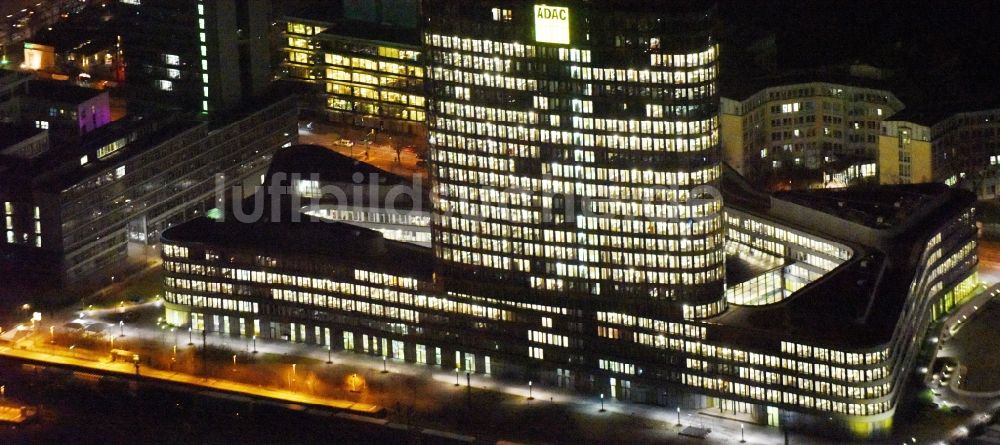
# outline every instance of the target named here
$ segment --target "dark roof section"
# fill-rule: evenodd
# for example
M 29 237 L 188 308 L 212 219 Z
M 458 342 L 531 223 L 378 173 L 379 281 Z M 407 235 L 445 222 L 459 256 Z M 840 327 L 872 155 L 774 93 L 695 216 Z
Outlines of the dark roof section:
M 822 82 L 861 88 L 867 88 L 883 90 L 891 93 L 886 82 L 870 78 L 857 76 L 850 74 L 849 67 L 825 67 L 827 68 L 791 70 L 778 75 L 749 78 L 738 76 L 731 76 L 720 78 L 720 90 L 721 96 L 742 101 L 762 90 L 769 88 L 798 84 Z
M 409 185 L 410 181 L 400 176 L 380 169 L 370 164 L 343 155 L 320 145 L 312 145 L 302 144 L 280 149 L 276 152 L 267 173 L 267 178 L 273 178 L 275 174 L 284 174 L 288 176 L 296 174 L 307 180 L 315 175 L 321 182 L 340 183 L 368 183 L 373 175 L 377 178 L 379 185 Z M 365 149 L 359 144 L 355 149 L 360 153 Z M 360 174 L 361 178 L 356 177 Z
M 280 266 L 282 256 L 304 256 L 314 258 L 318 261 L 346 263 L 358 268 L 415 277 L 424 280 L 430 280 L 433 272 L 433 249 L 384 239 L 379 232 L 339 222 L 325 222 L 320 219 L 304 216 L 300 222 L 274 222 L 262 221 L 242 223 L 234 219 L 217 221 L 201 217 L 164 231 L 161 237 L 165 243 L 180 243 L 187 246 L 202 244 L 211 249 L 234 249 L 277 258 Z
M 991 104 L 980 102 L 960 102 L 962 103 L 942 104 L 940 108 L 929 110 L 905 110 L 892 116 L 886 121 L 901 121 L 910 122 L 929 127 L 933 126 L 953 116 L 958 114 L 987 112 L 1000 110 L 1000 103 Z
M 421 45 L 419 29 L 348 19 L 339 2 L 332 2 L 327 0 L 311 1 L 301 1 L 290 7 L 285 15 L 285 20 L 301 20 L 323 24 L 330 28 L 318 35 L 321 39 L 324 36 L 334 38 L 348 37 L 363 40 L 379 41 L 414 46 Z M 414 20 L 419 23 L 419 19 Z
M 80 104 L 107 92 L 102 90 L 80 87 L 67 82 L 33 80 L 28 82 L 27 89 L 27 96 L 46 99 L 56 102 L 63 103 Z
M 724 203 L 731 205 L 735 204 L 735 207 L 748 210 L 752 210 L 764 213 L 770 208 L 771 203 L 769 194 L 762 192 L 755 188 L 741 175 L 728 164 L 724 163 L 722 165 L 723 171 L 721 184 Z
M 324 196 L 317 203 L 303 198 L 297 205 L 319 204 L 349 207 L 375 207 L 385 209 L 407 211 L 426 211 L 430 204 L 430 187 L 425 185 L 419 178 L 413 181 L 343 155 L 324 147 L 316 145 L 297 145 L 281 149 L 275 154 L 267 174 L 265 194 L 274 191 L 282 193 L 292 180 L 318 181 Z M 290 203 L 290 194 L 284 194 L 278 199 L 269 196 L 267 203 L 281 202 L 281 214 L 291 214 L 294 203 Z M 359 154 L 364 148 L 357 148 Z
M 943 193 L 947 193 L 948 188 L 942 184 L 930 183 L 930 184 L 867 186 L 838 189 L 815 189 L 803 191 L 778 192 L 774 194 L 776 198 L 819 210 L 843 219 L 878 229 L 888 229 L 902 224 Z
M 45 131 L 34 127 L 23 125 L 17 125 L 1 122 L 0 123 L 0 151 L 33 137 Z
M 180 119 L 168 119 L 157 123 L 155 118 L 144 119 L 138 116 L 131 116 L 115 122 L 88 135 L 84 141 L 71 147 L 64 147 L 59 150 L 52 150 L 36 164 L 32 168 L 36 186 L 39 190 L 57 193 L 76 185 L 81 181 L 127 159 L 140 154 L 151 148 L 155 147 L 198 125 L 197 121 Z M 113 155 L 101 160 L 94 155 L 94 151 L 100 146 L 99 142 L 105 141 L 110 142 L 134 132 L 139 132 L 143 134 Z M 79 160 L 82 155 L 88 155 L 89 162 L 85 165 L 80 165 Z
M 870 350 L 882 347 L 889 342 L 903 312 L 920 257 L 929 239 L 946 223 L 975 204 L 975 196 L 966 191 L 937 184 L 886 186 L 846 192 L 823 190 L 800 192 L 793 197 L 796 203 L 823 211 L 845 219 L 861 221 L 875 221 L 879 215 L 895 221 L 895 226 L 876 225 L 889 234 L 882 246 L 870 246 L 833 239 L 854 248 L 854 256 L 839 267 L 780 302 L 764 306 L 734 306 L 719 316 L 706 321 L 719 327 L 715 334 L 748 346 L 775 348 L 778 341 L 805 342 L 846 350 Z M 824 227 L 801 227 L 727 201 L 727 205 L 812 233 L 823 233 Z M 851 198 L 851 205 L 844 208 L 829 204 L 838 197 Z M 893 204 L 900 200 L 906 201 L 899 208 Z M 788 193 L 780 199 L 789 199 Z
M 377 41 L 398 44 L 416 47 L 420 47 L 420 34 L 418 30 L 373 24 L 362 22 L 348 21 L 344 20 L 336 23 L 328 29 L 318 35 L 321 37 L 326 36 L 334 38 L 341 38 L 346 37 L 363 40 Z

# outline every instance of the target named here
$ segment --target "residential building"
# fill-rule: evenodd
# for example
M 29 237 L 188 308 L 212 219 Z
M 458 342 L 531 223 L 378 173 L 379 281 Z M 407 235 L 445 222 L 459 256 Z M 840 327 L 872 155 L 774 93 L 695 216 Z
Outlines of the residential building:
M 813 187 L 842 187 L 864 183 L 877 183 L 877 162 L 881 121 L 903 109 L 904 105 L 889 91 L 857 85 L 867 83 L 860 79 L 847 79 L 845 83 L 814 81 L 800 81 L 802 76 L 794 76 L 795 80 L 785 83 L 787 79 L 774 80 L 781 83 L 761 89 L 743 98 L 723 98 L 721 119 L 723 148 L 725 160 L 755 184 L 773 190 L 799 189 Z
M 901 184 L 939 182 L 968 189 L 976 193 L 980 199 L 992 199 L 998 196 L 997 185 L 1000 180 L 1000 109 L 986 109 L 978 111 L 962 112 L 951 114 L 903 114 L 883 122 L 880 138 L 879 173 L 880 182 L 884 184 Z

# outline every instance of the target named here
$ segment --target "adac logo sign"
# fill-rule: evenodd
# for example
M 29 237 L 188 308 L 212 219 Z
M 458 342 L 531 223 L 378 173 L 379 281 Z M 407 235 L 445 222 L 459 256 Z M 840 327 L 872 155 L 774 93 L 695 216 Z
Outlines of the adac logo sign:
M 534 5 L 535 27 L 535 37 L 537 42 L 560 44 L 570 44 L 569 19 L 570 13 L 569 8 L 543 5 Z

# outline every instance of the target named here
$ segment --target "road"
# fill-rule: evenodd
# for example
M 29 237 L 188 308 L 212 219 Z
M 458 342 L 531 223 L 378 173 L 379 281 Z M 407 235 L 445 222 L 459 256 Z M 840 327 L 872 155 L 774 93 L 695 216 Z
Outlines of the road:
M 174 383 L 287 402 L 326 407 L 358 413 L 369 414 L 377 412 L 379 407 L 370 404 L 320 397 L 305 393 L 269 388 L 221 379 L 204 378 L 177 372 L 165 371 L 142 366 L 136 368 L 132 363 L 120 362 L 112 362 L 106 359 L 95 360 L 86 354 L 80 353 L 73 354 L 66 351 L 53 352 L 31 348 L 21 349 L 19 347 L 5 346 L 0 348 L 0 355 L 12 358 L 93 370 L 106 374 L 115 374 L 125 376 L 136 374 L 144 378 L 170 383 Z
M 406 137 L 386 135 L 377 135 L 373 144 L 369 145 L 362 143 L 363 131 L 316 122 L 312 130 L 300 126 L 299 142 L 303 144 L 311 144 L 323 146 L 344 155 L 373 165 L 383 170 L 408 178 L 418 175 L 426 179 L 428 173 L 426 168 L 417 165 L 419 160 L 415 153 L 411 151 L 400 151 L 398 161 L 396 148 L 412 143 L 417 146 L 417 151 L 424 151 L 423 144 Z M 342 139 L 347 139 L 355 143 L 350 147 L 339 145 L 335 142 Z
M 284 363 L 298 362 L 301 375 L 316 375 L 318 388 L 323 380 L 342 383 L 352 372 L 363 376 L 365 390 L 359 395 L 342 390 L 343 397 L 325 397 L 303 389 L 292 391 L 272 385 L 250 384 L 212 376 L 204 377 L 142 367 L 141 374 L 165 380 L 306 403 L 331 404 L 337 399 L 351 403 L 359 402 L 390 407 L 410 403 L 417 411 L 413 416 L 417 425 L 482 436 L 504 434 L 515 436 L 495 438 L 547 442 L 571 433 L 554 433 L 549 425 L 562 424 L 568 429 L 574 428 L 582 441 L 600 441 L 601 437 L 620 437 L 628 443 L 677 443 L 728 444 L 739 443 L 742 426 L 748 444 L 781 444 L 785 439 L 777 429 L 711 416 L 704 412 L 682 410 L 680 415 L 682 426 L 703 426 L 713 430 L 705 440 L 678 437 L 677 412 L 673 409 L 606 399 L 603 413 L 600 398 L 536 384 L 532 389 L 533 401 L 527 400 L 528 387 L 482 375 L 458 375 L 459 386 L 455 386 L 456 374 L 439 368 L 389 360 L 385 363 L 380 357 L 343 352 L 332 353 L 321 347 L 277 341 L 256 340 L 255 344 L 244 338 L 210 334 L 204 337 L 208 345 L 226 348 L 240 356 L 239 374 L 250 375 L 250 367 L 267 367 L 269 359 L 243 364 L 251 349 L 259 351 L 253 357 L 283 357 Z M 144 321 L 125 324 L 123 342 L 156 341 L 164 351 L 176 345 L 179 357 L 201 347 L 200 335 L 193 335 L 194 346 L 190 346 L 184 333 L 170 334 L 153 324 Z M 65 350 L 48 358 L 43 344 L 39 351 L 4 350 L 0 353 L 82 365 L 123 373 L 135 372 L 130 364 L 103 363 L 74 358 Z M 843 443 L 794 434 L 790 443 L 830 444 Z M 103 319 L 119 310 L 109 309 L 91 313 L 88 317 Z M 126 307 L 126 311 L 152 309 L 151 303 Z M 58 327 L 70 319 L 67 313 L 54 323 Z M 917 434 L 921 443 L 938 438 Z M 401 421 L 400 416 L 390 413 L 390 420 Z M 118 335 L 119 327 L 113 326 L 110 333 Z M 49 335 L 43 326 L 41 336 Z M 217 368 L 230 366 L 216 363 Z M 333 365 L 325 364 L 330 357 Z

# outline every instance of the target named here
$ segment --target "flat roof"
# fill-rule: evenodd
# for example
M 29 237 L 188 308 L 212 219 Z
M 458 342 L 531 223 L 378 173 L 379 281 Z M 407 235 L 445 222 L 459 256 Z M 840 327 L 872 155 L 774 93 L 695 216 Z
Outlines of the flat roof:
M 411 184 L 409 180 L 403 177 L 381 169 L 375 166 L 341 154 L 324 146 L 305 144 L 300 144 L 280 149 L 274 156 L 268 171 L 268 178 L 277 173 L 298 174 L 304 179 L 308 179 L 312 176 L 317 176 L 321 182 L 329 182 L 358 183 L 356 174 L 361 174 L 364 178 L 364 183 L 368 182 L 370 175 L 376 175 L 379 185 Z M 360 153 L 365 150 L 364 146 L 358 142 L 356 149 Z
M 59 192 L 72 187 L 84 179 L 169 141 L 182 133 L 196 128 L 206 123 L 186 114 L 180 115 L 168 110 L 150 109 L 143 114 L 130 115 L 87 134 L 77 143 L 61 147 L 57 150 L 51 150 L 33 165 L 29 174 L 35 178 L 36 189 L 52 192 Z M 207 124 L 207 132 L 237 122 L 285 99 L 287 95 L 276 92 L 267 94 L 240 107 L 242 111 L 228 114 Z M 140 132 L 139 137 L 114 154 L 103 159 L 98 159 L 95 155 L 95 151 L 102 146 L 133 133 Z M 85 166 L 78 163 L 82 155 L 90 156 Z
M 882 246 L 861 245 L 823 235 L 823 227 L 802 227 L 753 210 L 744 210 L 749 213 L 850 246 L 854 251 L 854 256 L 842 265 L 779 302 L 762 306 L 733 306 L 721 315 L 705 320 L 719 329 L 715 333 L 731 341 L 742 344 L 773 347 L 776 341 L 786 341 L 852 350 L 868 350 L 888 344 L 902 315 L 918 265 L 919 255 L 915 255 L 944 224 L 955 218 L 975 203 L 975 196 L 967 191 L 950 188 L 940 184 L 910 186 L 880 186 L 852 192 L 856 204 L 847 215 L 828 205 L 824 196 L 830 191 L 816 190 L 814 202 L 809 199 L 812 192 L 804 192 L 795 200 L 798 204 L 851 220 L 859 212 L 872 211 L 862 220 L 870 220 L 882 211 L 884 205 L 902 197 L 910 201 L 900 209 L 890 206 L 900 212 L 895 221 L 906 229 L 890 237 Z M 857 204 L 865 197 L 871 198 L 867 206 Z
M 0 151 L 46 131 L 31 126 L 10 124 L 4 122 L 0 122 Z
M 825 67 L 827 68 L 795 70 L 787 71 L 781 74 L 755 77 L 748 77 L 731 76 L 719 80 L 721 96 L 739 101 L 743 101 L 763 90 L 770 88 L 777 88 L 800 84 L 817 83 L 827 83 L 840 85 L 848 87 L 873 89 L 882 91 L 895 98 L 894 93 L 887 89 L 887 83 L 880 80 L 856 76 L 849 73 L 847 67 Z
M 941 184 L 915 184 L 911 185 L 895 185 L 863 186 L 834 189 L 812 189 L 808 190 L 776 192 L 774 197 L 822 211 L 848 221 L 879 229 L 885 229 L 899 225 L 914 215 L 916 211 L 940 195 L 947 187 Z
M 406 276 L 429 281 L 432 277 L 434 260 L 432 249 L 407 243 L 388 240 L 376 231 L 344 223 L 326 221 L 303 214 L 300 222 L 273 222 L 264 220 L 246 223 L 240 222 L 231 217 L 221 221 L 200 217 L 164 231 L 161 236 L 164 241 L 187 244 L 202 244 L 209 249 L 234 249 L 261 255 L 271 255 L 279 257 L 290 255 L 314 257 L 323 262 L 335 257 L 338 263 L 345 263 L 357 268 Z
M 732 306 L 722 314 L 702 321 L 711 326 L 709 338 L 745 347 L 772 350 L 784 341 L 855 351 L 875 350 L 889 344 L 909 298 L 910 287 L 919 267 L 920 255 L 915 255 L 940 228 L 974 204 L 975 196 L 968 192 L 939 185 L 878 187 L 857 192 L 849 213 L 828 205 L 832 193 L 818 190 L 811 199 L 808 192 L 795 197 L 799 204 L 848 221 L 859 213 L 869 212 L 860 220 L 868 220 L 882 213 L 885 205 L 894 212 L 899 232 L 885 231 L 890 234 L 876 246 L 841 240 L 827 234 L 820 220 L 811 226 L 793 223 L 772 214 L 761 196 L 755 195 L 750 199 L 728 201 L 726 205 L 766 220 L 846 245 L 853 250 L 853 257 L 830 272 L 779 302 L 761 306 Z M 303 215 L 299 222 L 271 222 L 264 220 L 244 224 L 229 216 L 223 223 L 203 218 L 170 229 L 162 234 L 165 240 L 188 244 L 203 244 L 207 247 L 232 248 L 267 255 L 298 255 L 347 264 L 359 268 L 403 275 L 429 281 L 437 261 L 431 248 L 386 240 L 377 232 L 342 223 L 329 222 Z M 283 157 L 305 153 L 300 162 L 305 163 L 323 147 L 301 146 L 286 150 L 276 157 L 280 165 Z M 736 267 L 726 275 L 731 279 L 745 278 L 762 272 L 727 258 L 727 265 Z M 733 188 L 726 193 L 742 195 L 741 180 L 724 177 L 723 186 Z M 907 204 L 897 207 L 893 204 L 904 197 Z
M 25 95 L 31 97 L 42 98 L 57 102 L 79 104 L 87 101 L 103 94 L 107 94 L 107 90 L 101 90 L 89 88 L 81 87 L 68 82 L 36 80 L 32 80 L 28 82 Z

